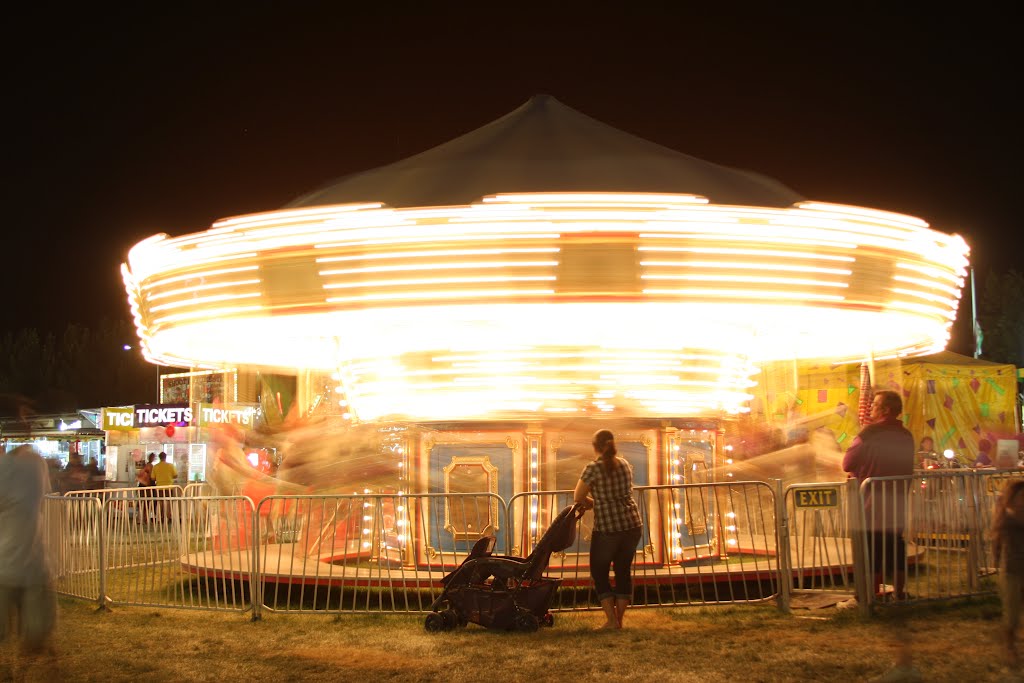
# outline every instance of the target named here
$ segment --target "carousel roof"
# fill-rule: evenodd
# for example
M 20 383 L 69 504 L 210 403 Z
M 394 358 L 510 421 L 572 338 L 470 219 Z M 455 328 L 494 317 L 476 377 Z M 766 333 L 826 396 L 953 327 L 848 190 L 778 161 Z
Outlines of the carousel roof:
M 701 195 L 714 204 L 772 207 L 787 207 L 804 199 L 779 182 L 753 172 L 722 166 L 672 150 L 600 122 L 546 95 L 537 95 L 510 113 L 475 130 L 419 154 L 388 165 L 343 177 L 289 203 L 289 208 L 376 201 L 394 208 L 465 205 L 497 193 L 566 192 L 633 192 Z

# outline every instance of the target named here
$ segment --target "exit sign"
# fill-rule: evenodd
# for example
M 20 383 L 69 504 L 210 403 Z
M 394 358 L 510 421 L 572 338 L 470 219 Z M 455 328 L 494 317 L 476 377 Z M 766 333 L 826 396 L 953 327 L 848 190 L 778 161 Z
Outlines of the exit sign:
M 831 508 L 838 507 L 839 496 L 837 487 L 830 487 L 826 488 L 804 489 L 794 490 L 795 502 L 796 507 L 801 508 Z

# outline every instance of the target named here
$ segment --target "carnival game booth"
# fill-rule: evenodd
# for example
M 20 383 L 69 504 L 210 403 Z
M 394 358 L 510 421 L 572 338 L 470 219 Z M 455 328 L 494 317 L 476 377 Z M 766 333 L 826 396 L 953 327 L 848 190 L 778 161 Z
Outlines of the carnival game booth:
M 835 365 L 821 362 L 800 364 L 794 379 L 787 381 L 787 369 L 759 382 L 754 410 L 767 412 L 784 422 L 799 423 L 809 428 L 824 427 L 832 432 L 840 446 L 847 447 L 860 429 L 860 408 L 871 399 L 863 390 L 865 373 L 870 376 L 869 386 L 875 390 L 886 389 L 899 392 L 904 399 L 904 422 L 919 443 L 923 437 L 932 437 L 938 454 L 950 448 L 963 466 L 970 466 L 978 455 L 978 443 L 984 439 L 994 446 L 1000 441 L 1015 440 L 1020 431 L 1016 376 L 1017 370 L 1013 365 L 993 363 L 945 351 L 918 357 L 880 360 L 873 363 L 873 375 L 865 363 Z
M 297 378 L 296 407 L 301 416 L 322 411 L 341 421 L 378 427 L 414 425 L 404 446 L 400 492 L 423 495 L 476 487 L 512 496 L 573 484 L 589 454 L 583 436 L 604 421 L 620 427 L 619 442 L 644 483 L 670 486 L 684 481 L 667 430 L 688 431 L 688 420 L 716 421 L 691 457 L 706 464 L 708 482 L 720 479 L 721 425 L 748 412 L 764 365 L 798 362 L 850 362 L 933 353 L 945 347 L 963 286 L 968 248 L 962 237 L 933 230 L 919 217 L 805 199 L 773 179 L 689 157 L 605 125 L 543 95 L 478 130 L 395 164 L 341 178 L 279 210 L 223 219 L 206 231 L 182 236 L 154 235 L 133 247 L 121 271 L 145 356 L 155 362 L 197 368 L 293 369 Z M 413 529 L 402 561 L 415 563 L 472 530 L 443 523 Z M 339 489 L 356 489 L 345 460 L 360 457 L 342 447 L 335 456 Z M 715 527 L 695 523 L 692 533 L 714 547 Z M 566 437 L 554 426 L 560 420 L 587 426 Z
M 103 433 L 99 427 L 99 409 L 84 409 L 71 412 L 33 416 L 27 422 L 12 418 L 0 418 L 0 437 L 4 450 L 11 450 L 20 445 L 26 444 L 31 446 L 56 467 L 64 467 L 72 457 L 80 458 L 83 463 L 88 463 L 91 458 L 96 458 L 102 468 L 105 462 L 103 443 Z

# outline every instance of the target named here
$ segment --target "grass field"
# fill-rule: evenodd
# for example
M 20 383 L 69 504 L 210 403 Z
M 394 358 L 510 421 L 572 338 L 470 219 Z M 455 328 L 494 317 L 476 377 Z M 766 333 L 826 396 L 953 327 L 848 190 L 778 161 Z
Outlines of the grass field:
M 998 646 L 999 603 L 993 597 L 949 604 L 892 608 L 866 620 L 851 610 L 824 609 L 783 614 L 771 606 L 636 609 L 628 614 L 626 628 L 617 632 L 593 632 L 601 617 L 594 612 L 557 614 L 554 627 L 530 634 L 495 632 L 476 626 L 439 634 L 425 633 L 421 615 L 344 614 L 339 616 L 270 614 L 255 623 L 246 615 L 149 608 L 123 608 L 101 613 L 88 603 L 62 599 L 53 657 L 20 670 L 28 681 L 318 681 L 558 681 L 862 681 L 883 673 L 894 661 L 896 640 L 908 640 L 925 681 L 993 681 L 1006 679 Z M 4 643 L 1 676 L 8 675 L 13 664 L 12 643 Z

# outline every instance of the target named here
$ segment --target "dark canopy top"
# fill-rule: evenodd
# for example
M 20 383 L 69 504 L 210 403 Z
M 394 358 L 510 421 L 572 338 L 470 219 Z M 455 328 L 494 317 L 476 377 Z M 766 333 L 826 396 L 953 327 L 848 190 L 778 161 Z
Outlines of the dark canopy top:
M 772 179 L 747 171 L 724 167 L 671 150 L 605 124 L 560 103 L 550 96 L 538 95 L 510 113 L 482 127 L 436 147 L 392 164 L 346 176 L 289 203 L 288 208 L 379 201 L 394 208 L 469 204 L 491 194 L 517 192 L 603 191 L 689 193 L 705 196 L 714 204 L 785 207 L 802 200 L 798 194 Z

